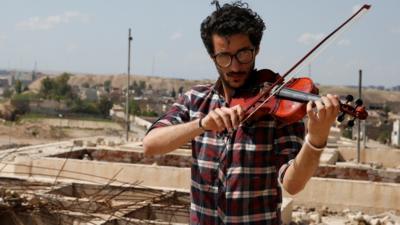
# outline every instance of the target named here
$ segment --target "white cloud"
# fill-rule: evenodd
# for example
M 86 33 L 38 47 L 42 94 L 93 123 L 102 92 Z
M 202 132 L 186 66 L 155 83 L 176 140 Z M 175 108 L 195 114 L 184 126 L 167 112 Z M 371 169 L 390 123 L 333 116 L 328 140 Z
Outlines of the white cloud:
M 307 33 L 303 33 L 297 40 L 298 42 L 302 44 L 309 45 L 313 44 L 321 40 L 324 36 L 324 34 L 322 33 L 314 34 L 306 32 Z
M 61 15 L 50 16 L 43 18 L 36 16 L 20 22 L 16 25 L 17 28 L 23 30 L 48 30 L 62 24 L 67 24 L 73 21 L 88 22 L 88 16 L 81 13 L 77 11 L 69 11 L 65 12 Z
M 180 32 L 176 32 L 174 33 L 170 36 L 170 40 L 174 40 L 172 41 L 177 40 L 181 38 L 182 38 L 183 34 Z
M 347 39 L 343 39 L 339 41 L 338 41 L 337 45 L 340 46 L 349 46 L 351 43 L 351 41 Z

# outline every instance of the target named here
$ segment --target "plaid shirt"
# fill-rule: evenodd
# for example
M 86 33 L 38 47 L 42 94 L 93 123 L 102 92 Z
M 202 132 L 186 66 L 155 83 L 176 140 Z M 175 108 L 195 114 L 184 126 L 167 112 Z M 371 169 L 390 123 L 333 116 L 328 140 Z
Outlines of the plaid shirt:
M 302 145 L 304 134 L 304 123 L 300 122 L 285 126 L 277 126 L 277 122 L 272 117 L 267 115 L 261 119 L 248 125 L 241 125 L 234 134 L 210 132 L 205 132 L 192 140 L 191 195 L 191 203 L 190 224 L 280 224 L 280 207 L 282 200 L 281 188 L 278 183 L 278 172 L 284 171 L 288 161 L 296 156 Z M 207 114 L 212 110 L 219 107 L 228 106 L 220 92 L 220 81 L 213 85 L 199 85 L 194 87 L 182 96 L 178 100 L 167 113 L 154 123 L 150 129 L 189 122 Z

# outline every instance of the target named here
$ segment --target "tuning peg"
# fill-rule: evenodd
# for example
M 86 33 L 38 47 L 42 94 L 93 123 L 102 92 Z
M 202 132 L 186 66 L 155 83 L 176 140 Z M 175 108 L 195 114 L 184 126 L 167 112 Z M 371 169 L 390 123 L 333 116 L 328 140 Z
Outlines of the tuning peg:
M 355 98 L 351 95 L 347 95 L 346 98 L 346 104 L 353 101 L 354 99 Z
M 345 118 L 345 113 L 343 112 L 341 112 L 337 118 L 338 123 L 339 122 L 343 122 Z
M 355 123 L 354 120 L 355 122 L 355 118 L 353 119 L 348 121 L 347 125 L 349 126 L 347 127 L 353 127 Z
M 362 106 L 363 105 L 363 101 L 361 99 L 357 99 L 355 102 L 355 104 L 358 108 L 358 106 Z

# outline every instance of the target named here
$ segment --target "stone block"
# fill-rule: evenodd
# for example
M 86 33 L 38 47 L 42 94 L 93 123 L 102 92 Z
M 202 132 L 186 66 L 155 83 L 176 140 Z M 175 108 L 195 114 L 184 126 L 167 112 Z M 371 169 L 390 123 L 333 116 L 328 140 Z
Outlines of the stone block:
M 81 140 L 74 140 L 73 143 L 74 146 L 82 147 L 83 145 L 83 141 Z

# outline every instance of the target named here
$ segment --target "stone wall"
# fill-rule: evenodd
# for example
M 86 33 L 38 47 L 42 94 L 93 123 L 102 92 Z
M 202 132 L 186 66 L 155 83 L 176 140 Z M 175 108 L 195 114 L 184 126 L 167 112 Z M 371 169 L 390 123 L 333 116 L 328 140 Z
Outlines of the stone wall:
M 367 148 L 365 149 L 361 149 L 360 154 L 360 158 L 361 162 L 366 163 L 375 163 L 382 164 L 382 166 L 389 168 L 395 168 L 400 166 L 400 150 L 396 149 L 381 149 L 371 148 Z M 338 149 L 338 150 L 340 154 L 340 158 L 345 161 L 349 161 L 353 160 L 357 158 L 356 153 L 356 149 L 352 147 L 342 147 Z

